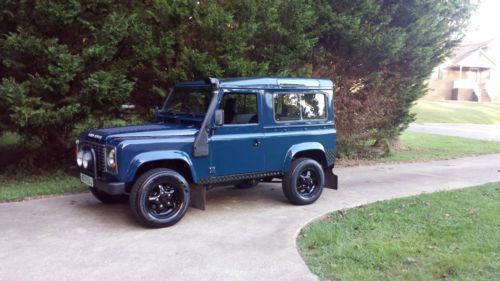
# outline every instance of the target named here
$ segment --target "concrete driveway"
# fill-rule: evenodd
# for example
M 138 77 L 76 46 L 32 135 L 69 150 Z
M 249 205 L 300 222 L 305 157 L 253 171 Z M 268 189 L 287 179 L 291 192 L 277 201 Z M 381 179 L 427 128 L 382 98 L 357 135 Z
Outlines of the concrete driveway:
M 320 200 L 309 206 L 292 206 L 286 202 L 279 184 L 263 184 L 256 188 L 248 190 L 225 188 L 209 192 L 207 211 L 190 209 L 184 219 L 174 227 L 155 230 L 141 228 L 131 218 L 127 205 L 109 206 L 98 203 L 89 193 L 23 202 L 0 204 L 0 280 L 315 280 L 316 276 L 310 273 L 295 248 L 295 239 L 300 228 L 311 220 L 328 212 L 387 199 L 446 189 L 460 188 L 500 180 L 500 154 L 469 158 L 399 165 L 385 165 L 336 169 L 340 177 L 340 187 L 338 191 L 326 190 Z
M 469 124 L 462 124 L 440 123 L 430 123 L 428 124 L 411 124 L 408 129 L 408 131 L 416 132 L 429 133 L 443 135 L 455 136 L 483 140 L 500 141 L 500 125 L 491 125 Z

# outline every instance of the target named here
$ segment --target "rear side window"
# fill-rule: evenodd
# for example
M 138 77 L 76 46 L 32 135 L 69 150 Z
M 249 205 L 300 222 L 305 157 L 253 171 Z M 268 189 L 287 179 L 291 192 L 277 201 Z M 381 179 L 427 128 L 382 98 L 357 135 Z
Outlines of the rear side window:
M 299 99 L 299 94 L 275 94 L 274 99 L 275 119 L 278 121 L 284 121 L 299 120 L 301 119 Z
M 290 121 L 309 120 L 326 119 L 326 108 L 325 95 L 318 93 L 308 93 L 306 94 L 274 94 L 274 112 L 276 121 Z

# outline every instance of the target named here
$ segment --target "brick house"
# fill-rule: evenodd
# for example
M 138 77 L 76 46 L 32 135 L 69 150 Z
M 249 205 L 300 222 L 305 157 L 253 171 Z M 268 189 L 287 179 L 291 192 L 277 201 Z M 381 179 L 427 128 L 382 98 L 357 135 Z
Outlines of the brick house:
M 455 100 L 485 102 L 500 102 L 500 41 L 495 39 L 484 42 L 476 43 L 465 42 L 458 46 L 452 56 L 439 66 L 435 68 L 428 82 L 429 93 L 423 98 L 427 100 Z

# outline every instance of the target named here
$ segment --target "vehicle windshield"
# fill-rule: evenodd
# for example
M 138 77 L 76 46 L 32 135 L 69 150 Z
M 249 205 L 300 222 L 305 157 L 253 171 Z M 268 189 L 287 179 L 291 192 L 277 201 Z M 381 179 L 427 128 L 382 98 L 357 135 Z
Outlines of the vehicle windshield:
M 166 114 L 175 115 L 189 115 L 195 117 L 203 117 L 207 110 L 211 101 L 212 96 L 212 92 L 208 88 L 200 87 L 180 87 L 174 89 L 169 96 L 166 101 L 163 109 Z

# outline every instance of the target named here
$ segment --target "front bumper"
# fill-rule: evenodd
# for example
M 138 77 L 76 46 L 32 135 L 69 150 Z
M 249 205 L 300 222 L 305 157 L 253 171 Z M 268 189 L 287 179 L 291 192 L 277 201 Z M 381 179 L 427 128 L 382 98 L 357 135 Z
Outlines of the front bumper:
M 121 182 L 106 182 L 96 178 L 93 178 L 94 187 L 101 191 L 105 192 L 111 195 L 116 195 L 125 194 L 126 192 L 125 183 Z M 71 166 L 68 171 L 70 175 L 80 179 L 80 173 L 81 173 L 80 169 L 76 166 Z M 88 175 L 87 173 L 84 174 Z

